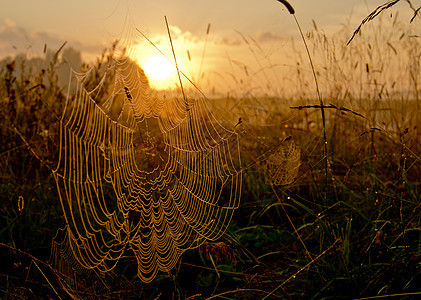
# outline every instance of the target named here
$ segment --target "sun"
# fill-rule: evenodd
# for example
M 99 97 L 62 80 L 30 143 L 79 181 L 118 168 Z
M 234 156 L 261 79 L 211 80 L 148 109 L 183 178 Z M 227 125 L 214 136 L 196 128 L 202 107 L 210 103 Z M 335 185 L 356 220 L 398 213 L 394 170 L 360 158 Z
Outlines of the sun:
M 148 78 L 150 83 L 153 88 L 160 89 L 166 89 L 171 88 L 175 86 L 176 73 L 176 69 L 164 56 L 160 55 L 156 55 L 148 58 L 142 59 L 139 63 Z

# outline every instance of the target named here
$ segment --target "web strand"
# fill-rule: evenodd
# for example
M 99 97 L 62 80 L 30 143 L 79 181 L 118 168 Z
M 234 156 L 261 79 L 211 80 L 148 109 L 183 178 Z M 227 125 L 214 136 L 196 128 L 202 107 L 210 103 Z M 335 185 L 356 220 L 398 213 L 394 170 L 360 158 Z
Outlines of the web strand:
M 122 45 L 121 50 L 116 52 L 98 86 L 89 91 L 85 84 L 90 75 L 73 72 L 72 83 L 60 121 L 60 136 L 59 159 L 53 172 L 57 187 L 66 225 L 55 240 L 55 246 L 69 265 L 77 272 L 92 270 L 107 272 L 114 268 L 126 250 L 132 250 L 137 260 L 138 275 L 143 282 L 151 282 L 159 271 L 167 272 L 173 268 L 184 251 L 198 246 L 203 242 L 217 240 L 226 229 L 239 202 L 241 187 L 241 163 L 239 159 L 238 134 L 223 127 L 212 114 L 205 97 L 187 102 L 181 94 L 165 97 L 149 87 L 149 83 L 143 71 L 129 57 L 127 45 Z M 105 76 L 114 77 L 112 86 L 105 86 Z M 127 43 L 131 44 L 136 37 L 130 35 Z M 101 94 L 110 94 L 105 98 L 97 98 Z M 100 93 L 101 89 L 109 89 L 104 93 Z

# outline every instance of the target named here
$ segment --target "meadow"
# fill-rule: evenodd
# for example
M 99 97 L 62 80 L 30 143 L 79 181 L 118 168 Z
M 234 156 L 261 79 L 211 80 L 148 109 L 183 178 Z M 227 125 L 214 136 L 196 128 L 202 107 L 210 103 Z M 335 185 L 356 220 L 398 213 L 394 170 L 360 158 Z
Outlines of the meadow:
M 314 25 L 314 29 L 306 35 L 320 89 L 320 98 L 316 93 L 312 71 L 304 50 L 297 52 L 289 73 L 272 81 L 271 71 L 277 67 L 262 59 L 260 64 L 268 64 L 258 77 L 246 71 L 235 80 L 240 83 L 239 91 L 225 98 L 207 99 L 224 125 L 230 124 L 238 135 L 241 154 L 242 180 L 241 200 L 225 233 L 215 242 L 207 242 L 184 253 L 174 269 L 168 273 L 160 272 L 152 283 L 144 283 L 136 276 L 136 261 L 129 251 L 112 271 L 106 273 L 92 272 L 85 274 L 56 268 L 51 251 L 52 240 L 65 223 L 52 170 L 59 158 L 58 123 L 66 97 L 66 90 L 60 82 L 58 71 L 63 65 L 61 49 L 50 53 L 40 60 L 41 67 L 29 66 L 24 57 L 20 59 L 9 58 L 2 61 L 0 73 L 0 178 L 0 298 L 5 299 L 61 298 L 90 299 L 377 299 L 385 298 L 414 299 L 421 294 L 421 144 L 420 98 L 421 94 L 420 39 L 396 18 L 378 18 L 371 23 L 347 46 L 352 30 L 346 28 L 332 37 L 328 37 Z M 93 63 L 83 63 L 82 70 L 94 68 L 85 85 L 96 87 L 113 52 L 112 46 Z M 250 94 L 257 85 L 264 86 L 264 93 Z M 251 42 L 245 45 L 256 51 L 260 50 Z

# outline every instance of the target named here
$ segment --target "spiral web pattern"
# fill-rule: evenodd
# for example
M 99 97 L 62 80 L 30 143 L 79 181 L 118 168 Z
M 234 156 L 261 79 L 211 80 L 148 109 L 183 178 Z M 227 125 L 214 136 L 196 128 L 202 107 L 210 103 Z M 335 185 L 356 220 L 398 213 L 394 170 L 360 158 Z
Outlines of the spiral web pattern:
M 301 154 L 299 150 L 293 141 L 291 141 L 280 145 L 274 152 L 274 153 L 270 155 L 266 161 L 267 168 L 272 184 L 277 185 L 287 185 L 293 183 L 296 178 L 298 174 L 301 163 Z
M 191 100 L 181 96 L 165 97 L 150 88 L 145 74 L 129 57 L 124 49 L 110 61 L 102 82 L 110 75 L 114 82 L 105 93 L 99 92 L 106 87 L 102 83 L 89 92 L 85 85 L 88 74 L 72 73 L 70 86 L 74 91 L 69 92 L 60 122 L 60 139 L 58 164 L 53 172 L 65 220 L 65 226 L 56 237 L 54 245 L 65 260 L 76 271 L 93 270 L 108 272 L 114 268 L 124 253 L 132 251 L 137 261 L 138 275 L 143 282 L 151 282 L 159 271 L 168 272 L 175 266 L 184 251 L 200 245 L 205 241 L 218 239 L 226 229 L 239 202 L 241 187 L 241 167 L 237 133 L 222 126 L 213 115 L 206 99 L 202 98 Z M 108 96 L 97 98 L 99 94 Z

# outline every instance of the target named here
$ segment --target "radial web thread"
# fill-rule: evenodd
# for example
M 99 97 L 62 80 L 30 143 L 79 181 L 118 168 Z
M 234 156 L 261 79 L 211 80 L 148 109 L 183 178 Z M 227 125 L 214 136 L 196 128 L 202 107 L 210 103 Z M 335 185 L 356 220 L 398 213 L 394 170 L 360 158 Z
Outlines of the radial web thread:
M 65 220 L 65 227 L 58 232 L 53 245 L 74 271 L 94 270 L 106 273 L 115 267 L 125 252 L 132 251 L 137 261 L 138 275 L 143 282 L 151 282 L 159 271 L 168 272 L 175 266 L 184 251 L 199 246 L 204 242 L 218 239 L 226 229 L 239 202 L 241 190 L 241 165 L 237 132 L 224 127 L 214 116 L 206 98 L 188 99 L 181 96 L 166 97 L 150 88 L 145 74 L 129 57 L 123 49 L 111 59 L 105 75 L 113 78 L 111 87 L 101 83 L 95 88 L 88 91 L 85 83 L 89 75 L 72 72 L 69 93 L 60 119 L 60 139 L 58 164 L 53 172 Z M 101 88 L 108 90 L 100 93 Z

